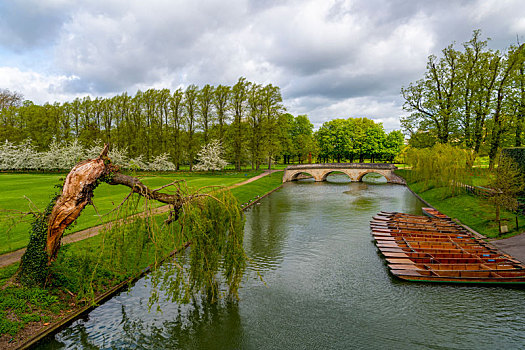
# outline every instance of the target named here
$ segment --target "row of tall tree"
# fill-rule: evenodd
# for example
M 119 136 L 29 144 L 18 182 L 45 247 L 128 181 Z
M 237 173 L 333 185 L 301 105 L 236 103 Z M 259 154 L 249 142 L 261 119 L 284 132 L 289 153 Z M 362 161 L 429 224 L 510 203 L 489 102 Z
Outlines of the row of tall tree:
M 249 163 L 256 169 L 265 161 L 270 162 L 284 151 L 281 143 L 285 138 L 280 131 L 292 128 L 286 124 L 294 121 L 284 111 L 280 89 L 270 84 L 263 86 L 240 78 L 234 86 L 190 85 L 184 89 L 180 88 L 172 92 L 167 89 L 151 89 L 144 92 L 138 91 L 133 97 L 126 93 L 110 98 L 78 98 L 71 102 L 39 105 L 26 101 L 18 94 L 5 90 L 0 91 L 0 95 L 5 96 L 5 103 L 0 98 L 0 138 L 17 144 L 29 138 L 38 151 L 46 151 L 53 142 L 66 143 L 76 140 L 88 148 L 97 142 L 108 143 L 120 149 L 126 149 L 129 157 L 143 156 L 146 162 L 166 152 L 177 167 L 187 163 L 192 169 L 198 150 L 213 140 L 219 140 L 224 147 L 228 161 L 240 169 L 241 165 Z M 287 157 L 291 150 L 286 146 Z
M 469 150 L 474 154 L 488 154 L 490 161 L 490 168 L 494 167 L 497 155 L 502 147 L 514 146 L 519 147 L 524 144 L 525 116 L 525 45 L 511 45 L 505 52 L 489 49 L 487 40 L 482 40 L 480 30 L 475 30 L 470 40 L 463 44 L 460 50 L 451 45 L 442 50 L 441 58 L 434 55 L 429 56 L 424 77 L 401 90 L 402 95 L 405 100 L 404 109 L 411 114 L 402 119 L 403 128 L 410 136 L 410 145 L 418 148 L 431 146 L 435 143 L 452 143 Z
M 343 160 L 364 162 L 365 157 L 373 162 L 377 160 L 393 162 L 395 156 L 399 154 L 404 143 L 404 137 L 401 131 L 392 131 L 388 133 L 385 132 L 381 123 L 376 123 L 372 120 L 367 118 L 349 118 L 347 119 L 334 119 L 324 123 L 320 129 L 315 133 L 315 137 L 318 147 L 318 155 L 321 161 L 325 162 L 331 159 L 341 162 Z
M 116 152 L 133 163 L 145 163 L 141 168 L 148 169 L 160 159 L 165 163 L 168 159 L 176 168 L 188 164 L 192 171 L 199 149 L 217 140 L 224 151 L 223 157 L 238 170 L 249 163 L 253 169 L 258 169 L 265 163 L 270 168 L 275 159 L 287 164 L 294 161 L 303 162 L 317 156 L 317 161 L 337 161 L 370 158 L 374 160 L 392 160 L 400 151 L 404 139 L 400 132 L 385 134 L 382 125 L 365 118 L 351 119 L 337 119 L 327 122 L 315 134 L 313 125 L 306 115 L 293 116 L 285 111 L 279 88 L 270 84 L 265 86 L 249 82 L 241 77 L 234 86 L 202 86 L 190 85 L 184 89 L 180 88 L 172 92 L 168 89 L 139 91 L 133 97 L 125 93 L 109 98 L 78 98 L 71 102 L 37 105 L 29 101 L 24 101 L 20 94 L 4 90 L 0 91 L 0 104 L 0 140 L 5 141 L 5 159 L 9 160 L 10 149 L 17 149 L 18 154 L 48 154 L 51 150 L 68 149 L 90 149 L 102 143 L 109 143 Z M 24 156 L 24 164 L 31 163 L 30 169 L 41 168 L 46 164 L 38 161 L 39 156 Z M 23 161 L 13 160 L 3 164 L 6 169 Z

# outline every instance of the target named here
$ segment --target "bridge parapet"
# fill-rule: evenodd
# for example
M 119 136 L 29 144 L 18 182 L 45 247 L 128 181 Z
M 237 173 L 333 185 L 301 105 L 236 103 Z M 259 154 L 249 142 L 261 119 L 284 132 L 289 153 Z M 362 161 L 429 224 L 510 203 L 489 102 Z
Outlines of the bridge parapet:
M 392 163 L 316 163 L 314 164 L 305 164 L 293 165 L 289 166 L 284 170 L 292 170 L 309 169 L 316 168 L 314 169 L 338 168 L 349 169 L 347 168 L 356 169 L 387 169 L 394 170 L 398 168 Z
M 362 177 L 368 173 L 376 173 L 384 176 L 389 183 L 405 184 L 404 180 L 396 175 L 393 170 L 397 169 L 394 164 L 384 163 L 320 163 L 318 164 L 309 164 L 293 165 L 286 168 L 283 175 L 283 182 L 293 181 L 298 179 L 303 172 L 309 174 L 317 181 L 325 181 L 328 175 L 333 172 L 342 172 L 349 176 L 352 181 L 361 181 Z

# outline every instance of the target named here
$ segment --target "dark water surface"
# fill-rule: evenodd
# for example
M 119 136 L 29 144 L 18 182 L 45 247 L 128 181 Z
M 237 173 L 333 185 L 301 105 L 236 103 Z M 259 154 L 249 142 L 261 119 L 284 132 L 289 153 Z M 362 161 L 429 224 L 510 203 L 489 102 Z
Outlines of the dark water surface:
M 127 292 L 122 293 L 91 312 L 86 319 L 77 321 L 40 348 L 49 349 L 73 348 L 98 349 L 128 348 L 147 349 L 512 349 L 525 348 L 525 289 L 447 285 L 417 284 L 402 282 L 391 277 L 371 238 L 369 224 L 371 217 L 381 210 L 421 214 L 421 204 L 404 186 L 355 183 L 317 183 L 305 181 L 287 184 L 247 212 L 245 248 L 252 261 L 237 303 L 222 302 L 212 306 L 203 303 L 197 307 L 161 302 L 162 313 L 148 312 L 149 283 L 147 279 L 140 280 Z

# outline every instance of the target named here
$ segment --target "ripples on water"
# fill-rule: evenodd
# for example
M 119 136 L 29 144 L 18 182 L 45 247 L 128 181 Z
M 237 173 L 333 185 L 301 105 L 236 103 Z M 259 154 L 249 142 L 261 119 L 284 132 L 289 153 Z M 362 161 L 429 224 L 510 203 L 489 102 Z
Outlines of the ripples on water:
M 289 184 L 247 212 L 245 248 L 253 263 L 248 270 L 238 303 L 222 302 L 213 306 L 199 300 L 195 305 L 178 305 L 161 300 L 162 313 L 148 312 L 149 283 L 146 279 L 139 280 L 129 292 L 120 294 L 90 313 L 87 318 L 76 322 L 42 347 L 49 349 L 69 348 L 208 349 L 525 349 L 525 290 L 511 288 L 418 284 L 399 281 L 388 274 L 385 262 L 377 252 L 369 232 L 369 220 L 380 210 L 420 213 L 421 204 L 403 186 L 354 183 L 319 183 L 303 181 Z

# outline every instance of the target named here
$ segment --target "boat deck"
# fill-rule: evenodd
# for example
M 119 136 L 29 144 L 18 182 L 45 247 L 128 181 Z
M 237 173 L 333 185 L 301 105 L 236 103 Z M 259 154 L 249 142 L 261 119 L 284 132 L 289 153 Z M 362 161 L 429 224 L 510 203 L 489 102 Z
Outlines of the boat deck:
M 390 272 L 398 278 L 410 281 L 472 283 L 519 284 L 525 284 L 525 265 L 518 260 L 503 252 L 493 245 L 475 236 L 443 214 L 434 209 L 427 208 L 427 216 L 420 216 L 402 213 L 379 212 L 370 223 L 371 233 L 375 240 L 376 245 L 387 261 Z

